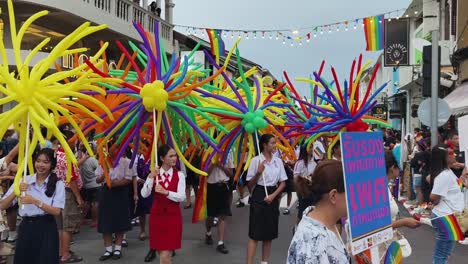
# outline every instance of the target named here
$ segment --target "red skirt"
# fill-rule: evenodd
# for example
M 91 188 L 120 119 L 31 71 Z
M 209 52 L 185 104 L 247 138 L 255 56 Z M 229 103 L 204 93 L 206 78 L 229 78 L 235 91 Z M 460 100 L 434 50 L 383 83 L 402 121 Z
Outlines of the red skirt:
M 176 250 L 181 248 L 182 232 L 182 217 L 181 210 L 178 203 L 174 203 L 169 206 L 165 207 L 153 205 L 150 212 L 149 231 L 150 248 L 157 251 L 169 251 Z

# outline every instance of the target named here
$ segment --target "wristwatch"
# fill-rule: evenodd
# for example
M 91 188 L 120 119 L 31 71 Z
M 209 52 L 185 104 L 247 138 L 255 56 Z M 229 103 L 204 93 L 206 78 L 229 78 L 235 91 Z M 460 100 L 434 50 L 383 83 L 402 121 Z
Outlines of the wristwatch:
M 43 203 L 42 200 L 38 206 L 40 208 L 44 207 L 43 206 Z

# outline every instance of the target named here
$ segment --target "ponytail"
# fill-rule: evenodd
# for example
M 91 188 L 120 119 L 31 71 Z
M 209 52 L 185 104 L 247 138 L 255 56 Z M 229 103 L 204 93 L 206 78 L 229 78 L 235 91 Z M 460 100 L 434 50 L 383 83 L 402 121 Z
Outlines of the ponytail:
M 56 184 L 58 180 L 56 173 L 52 172 L 49 176 L 46 188 L 46 192 L 45 193 L 47 197 L 52 197 L 52 196 L 55 192 L 56 188 Z

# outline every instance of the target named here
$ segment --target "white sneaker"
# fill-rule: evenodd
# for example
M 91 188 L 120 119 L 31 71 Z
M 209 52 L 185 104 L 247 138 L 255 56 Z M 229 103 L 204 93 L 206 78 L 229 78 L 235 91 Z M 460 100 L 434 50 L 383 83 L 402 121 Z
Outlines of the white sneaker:
M 467 236 L 464 240 L 458 241 L 460 244 L 464 245 L 468 245 L 468 238 Z

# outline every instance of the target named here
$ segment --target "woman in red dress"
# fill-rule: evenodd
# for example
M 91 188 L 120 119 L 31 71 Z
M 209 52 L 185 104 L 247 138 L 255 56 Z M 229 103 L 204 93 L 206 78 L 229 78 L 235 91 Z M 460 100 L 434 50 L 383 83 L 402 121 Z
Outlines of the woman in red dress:
M 172 263 L 172 252 L 177 249 L 181 249 L 182 231 L 182 219 L 181 210 L 179 204 L 185 200 L 185 175 L 181 172 L 176 170 L 175 167 L 177 160 L 177 156 L 175 150 L 168 145 L 163 145 L 158 148 L 159 164 L 161 164 L 161 168 L 156 168 L 149 174 L 141 191 L 142 197 L 147 197 L 153 192 L 153 200 L 152 207 L 150 211 L 149 232 L 150 251 L 145 259 L 145 263 L 154 259 L 156 250 L 160 253 L 160 264 L 168 264 Z

